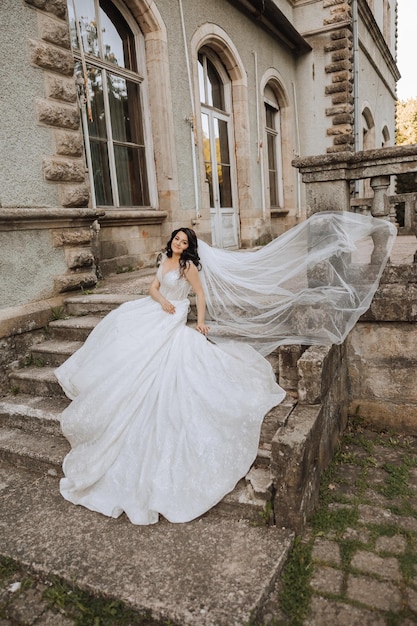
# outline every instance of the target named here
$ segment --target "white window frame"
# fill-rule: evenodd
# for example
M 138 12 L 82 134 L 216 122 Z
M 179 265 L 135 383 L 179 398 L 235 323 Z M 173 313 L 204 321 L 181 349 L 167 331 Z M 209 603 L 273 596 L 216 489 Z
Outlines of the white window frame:
M 106 121 L 107 140 L 109 159 L 109 168 L 114 205 L 105 205 L 105 210 L 124 210 L 128 209 L 137 210 L 156 209 L 158 205 L 158 199 L 154 161 L 151 122 L 149 112 L 149 102 L 145 63 L 146 61 L 144 38 L 135 20 L 120 2 L 111 0 L 112 3 L 122 15 L 131 30 L 134 39 L 137 68 L 137 73 L 107 62 L 99 57 L 83 53 L 88 66 L 92 66 L 102 70 L 103 88 L 103 94 L 107 94 L 107 71 L 140 85 L 140 104 L 142 112 L 142 119 L 148 188 L 149 205 L 144 206 L 120 207 L 113 140 L 111 129 L 109 104 L 107 95 L 103 99 Z M 92 207 L 97 208 L 94 183 L 94 174 L 92 166 L 91 151 L 86 107 L 80 103 L 83 134 L 85 143 L 86 163 L 90 186 Z M 72 48 L 72 52 L 76 62 L 82 62 L 82 55 L 79 49 Z M 99 0 L 94 0 L 96 15 L 99 11 L 100 7 Z M 101 50 L 101 32 L 98 28 L 98 35 Z
M 272 87 L 267 84 L 264 90 L 263 100 L 264 104 L 264 121 L 266 154 L 267 166 L 265 174 L 265 179 L 268 196 L 268 201 L 269 209 L 284 208 L 283 170 L 282 157 L 282 144 L 281 121 L 281 113 L 278 101 L 274 96 L 273 100 L 264 93 L 267 89 L 272 91 Z M 269 180 L 269 167 L 267 134 L 274 135 L 275 139 L 274 145 L 275 149 L 276 168 L 277 174 L 277 187 L 278 207 L 271 206 L 271 198 Z M 265 105 L 267 105 L 275 111 L 274 118 L 274 128 L 270 128 L 266 123 Z

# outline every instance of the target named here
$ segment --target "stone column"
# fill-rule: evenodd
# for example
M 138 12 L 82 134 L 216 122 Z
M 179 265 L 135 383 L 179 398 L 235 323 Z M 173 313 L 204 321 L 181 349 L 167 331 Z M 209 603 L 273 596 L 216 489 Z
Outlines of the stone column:
M 372 215 L 375 217 L 389 217 L 389 209 L 387 199 L 387 192 L 390 182 L 390 176 L 377 176 L 370 179 L 370 185 L 373 190 L 374 194 L 371 210 Z

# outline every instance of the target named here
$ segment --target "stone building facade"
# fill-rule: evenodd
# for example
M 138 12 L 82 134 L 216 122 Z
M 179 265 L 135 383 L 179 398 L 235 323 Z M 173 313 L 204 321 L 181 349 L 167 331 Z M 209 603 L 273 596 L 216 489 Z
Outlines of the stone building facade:
M 248 247 L 266 242 L 306 217 L 304 184 L 292 162 L 295 157 L 378 148 L 395 144 L 396 32 L 396 0 L 384 0 L 144 0 L 2 0 L 0 10 L 2 62 L 0 204 L 0 308 L 16 307 L 96 284 L 98 275 L 153 265 L 173 228 L 192 225 L 200 237 L 223 248 Z

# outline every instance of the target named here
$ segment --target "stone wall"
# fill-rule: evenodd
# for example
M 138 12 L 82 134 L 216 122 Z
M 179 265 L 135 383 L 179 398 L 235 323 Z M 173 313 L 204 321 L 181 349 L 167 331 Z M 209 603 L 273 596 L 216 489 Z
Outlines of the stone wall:
M 325 66 L 327 81 L 325 92 L 332 104 L 326 107 L 325 113 L 329 120 L 330 124 L 327 129 L 327 135 L 332 138 L 332 145 L 326 149 L 329 154 L 354 149 L 354 119 L 353 112 L 354 108 L 353 89 L 353 60 L 352 12 L 349 3 L 344 0 L 325 0 L 322 7 L 328 10 L 329 14 L 324 20 L 324 26 L 332 25 L 334 29 L 329 33 L 329 41 L 323 46 L 327 62 Z
M 404 266 L 389 266 L 383 274 L 381 285 L 375 296 L 370 308 L 350 334 L 346 341 L 349 381 L 349 413 L 361 417 L 378 428 L 390 429 L 396 432 L 415 434 L 417 427 L 417 336 L 416 332 L 417 312 L 417 264 Z
M 332 458 L 339 441 L 340 434 L 346 425 L 348 415 L 347 376 L 347 363 L 344 345 L 338 346 L 313 346 L 303 351 L 297 363 L 298 385 L 298 403 L 290 415 L 287 422 L 278 429 L 272 441 L 272 453 L 271 468 L 275 492 L 274 503 L 275 524 L 300 531 L 317 504 L 319 492 L 320 478 Z
M 29 40 L 30 62 L 44 71 L 45 97 L 36 99 L 37 121 L 39 125 L 46 125 L 50 130 L 55 153 L 43 155 L 42 170 L 46 184 L 58 185 L 62 207 L 86 207 L 89 202 L 89 190 L 86 178 L 86 171 L 83 153 L 83 142 L 74 73 L 74 60 L 71 49 L 67 15 L 66 0 L 43 1 L 39 0 L 24 0 L 27 4 L 37 11 L 38 33 Z

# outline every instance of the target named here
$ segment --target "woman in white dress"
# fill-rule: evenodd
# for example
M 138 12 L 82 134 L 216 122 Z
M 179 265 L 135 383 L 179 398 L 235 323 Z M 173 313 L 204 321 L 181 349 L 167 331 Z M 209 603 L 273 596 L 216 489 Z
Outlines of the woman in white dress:
M 61 493 L 67 500 L 115 518 L 124 512 L 135 525 L 156 523 L 160 513 L 171 522 L 186 522 L 206 512 L 234 488 L 239 479 L 247 472 L 256 457 L 261 425 L 264 415 L 284 398 L 285 392 L 277 385 L 270 364 L 248 345 L 232 342 L 220 348 L 207 340 L 208 327 L 205 322 L 205 297 L 198 270 L 200 266 L 196 234 L 190 229 L 184 228 L 173 232 L 167 247 L 167 253 L 150 287 L 150 297 L 126 303 L 106 316 L 90 335 L 81 349 L 56 370 L 56 376 L 72 402 L 61 416 L 62 431 L 73 447 L 63 463 L 65 477 L 61 481 Z M 188 294 L 191 288 L 196 293 L 198 317 L 196 330 L 186 325 L 189 306 Z
M 184 227 L 173 232 L 147 297 L 125 303 L 107 315 L 92 332 L 82 347 L 56 370 L 57 379 L 72 402 L 61 416 L 62 431 L 72 446 L 64 461 L 60 492 L 69 501 L 114 518 L 125 512 L 133 524 L 153 524 L 162 516 L 172 522 L 187 522 L 203 514 L 230 492 L 249 469 L 256 457 L 261 425 L 266 413 L 285 398 L 285 393 L 277 383 L 272 368 L 264 356 L 282 343 L 341 343 L 362 313 L 368 308 L 389 255 L 396 232 L 392 224 L 384 220 L 344 213 L 317 214 L 256 252 L 225 252 L 198 241 L 193 230 Z M 190 289 L 197 295 L 197 329 L 187 326 Z M 378 263 L 363 255 L 362 239 L 379 242 Z M 211 319 L 209 328 L 205 320 L 206 300 Z M 216 343 L 206 340 L 208 331 Z

